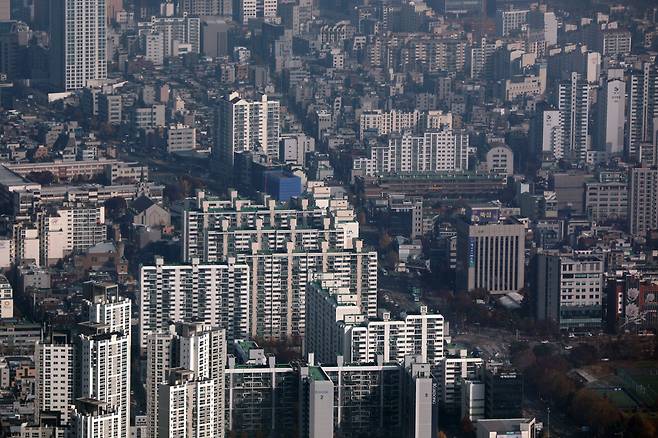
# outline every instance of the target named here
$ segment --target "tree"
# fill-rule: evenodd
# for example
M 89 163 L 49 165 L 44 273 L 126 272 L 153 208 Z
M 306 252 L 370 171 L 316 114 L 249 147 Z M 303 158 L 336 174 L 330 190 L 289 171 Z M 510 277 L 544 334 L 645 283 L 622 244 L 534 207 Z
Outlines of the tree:
M 170 203 L 183 199 L 185 195 L 178 184 L 169 184 L 165 186 L 165 187 L 163 192 L 164 196 L 168 199 Z
M 440 430 L 437 434 L 437 438 L 447 438 L 447 436 L 445 432 L 441 431 Z
M 38 172 L 29 172 L 27 175 L 27 179 L 43 185 L 49 185 L 55 182 L 55 176 L 52 172 L 48 171 L 42 171 Z
M 108 217 L 114 221 L 116 221 L 124 215 L 127 209 L 127 203 L 124 197 L 113 197 L 106 200 L 104 204 L 106 211 Z
M 387 248 L 391 245 L 393 241 L 392 237 L 387 233 L 389 232 L 384 232 L 380 235 L 379 242 L 379 249 L 382 250 Z
M 475 432 L 474 424 L 473 423 L 468 416 L 466 416 L 462 418 L 461 423 L 461 427 L 462 431 L 464 434 L 469 436 L 474 434 Z
M 653 423 L 647 419 L 645 415 L 640 413 L 636 413 L 630 417 L 626 425 L 625 432 L 625 436 L 639 438 L 648 438 L 655 437 L 658 431 Z

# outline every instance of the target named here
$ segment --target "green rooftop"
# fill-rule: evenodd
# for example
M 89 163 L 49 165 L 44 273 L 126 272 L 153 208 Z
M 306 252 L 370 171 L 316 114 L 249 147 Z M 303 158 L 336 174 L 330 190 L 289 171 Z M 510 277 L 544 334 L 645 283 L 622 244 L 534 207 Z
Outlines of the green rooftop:
M 327 378 L 323 371 L 319 367 L 315 366 L 311 366 L 310 368 L 309 366 L 309 377 L 314 380 L 317 381 L 322 381 L 327 380 Z
M 257 344 L 253 341 L 249 340 L 239 340 L 237 342 L 239 346 L 243 351 L 248 352 L 252 349 L 258 348 Z

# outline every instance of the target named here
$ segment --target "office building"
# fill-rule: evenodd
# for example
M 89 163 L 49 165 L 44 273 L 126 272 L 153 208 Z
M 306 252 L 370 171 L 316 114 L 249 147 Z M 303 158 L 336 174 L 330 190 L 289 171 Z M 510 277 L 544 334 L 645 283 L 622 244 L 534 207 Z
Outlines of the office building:
M 562 142 L 564 150 L 564 158 L 574 162 L 585 162 L 587 159 L 587 153 L 589 149 L 589 129 L 590 99 L 589 95 L 590 87 L 586 79 L 580 74 L 573 72 L 569 80 L 563 81 L 558 84 L 558 109 L 560 113 L 561 130 L 563 138 Z
M 457 223 L 458 236 L 457 249 L 457 286 L 459 290 L 468 291 L 475 289 L 482 289 L 491 294 L 504 294 L 518 291 L 524 287 L 525 269 L 525 226 L 519 223 L 499 221 L 497 217 L 489 218 L 478 217 L 474 212 L 470 220 L 462 220 Z
M 122 99 L 121 95 L 108 94 L 104 93 L 100 93 L 98 97 L 98 116 L 99 120 L 110 125 L 120 125 L 122 122 Z
M 601 327 L 602 319 L 603 285 L 603 263 L 600 259 L 593 257 L 578 257 L 561 254 L 538 254 L 536 263 L 537 319 L 552 321 L 557 324 L 561 330 L 577 331 L 597 329 Z
M 655 119 L 658 118 L 658 74 L 654 63 L 644 62 L 641 69 L 632 71 L 629 75 L 626 94 L 627 99 L 626 112 L 627 123 L 626 132 L 626 159 L 637 160 L 641 143 L 653 143 L 655 138 L 655 132 L 658 127 L 655 123 Z
M 476 424 L 476 438 L 493 438 L 506 437 L 531 438 L 535 437 L 540 433 L 534 418 L 530 419 L 519 418 L 517 419 L 487 419 L 479 420 Z
M 354 167 L 363 169 L 363 174 L 367 176 L 375 176 L 383 174 L 416 173 L 437 173 L 449 171 L 463 171 L 468 170 L 468 158 L 469 136 L 464 132 L 445 130 L 435 132 L 426 132 L 421 136 L 416 136 L 410 133 L 390 135 L 388 145 L 371 147 L 369 159 L 358 159 L 360 161 Z
M 251 328 L 250 319 L 253 313 L 250 309 L 252 298 L 249 294 L 251 285 L 249 267 L 230 258 L 225 264 L 205 265 L 195 259 L 188 265 L 165 265 L 162 257 L 157 257 L 154 266 L 142 266 L 140 270 L 139 289 L 140 323 L 140 347 L 145 350 L 149 334 L 166 329 L 171 321 L 190 321 L 196 319 L 211 325 L 225 327 L 227 338 L 231 340 L 247 336 Z
M 280 106 L 279 101 L 269 100 L 265 94 L 258 100 L 250 100 L 240 97 L 239 93 L 233 93 L 222 99 L 216 109 L 215 118 L 215 135 L 212 156 L 221 166 L 231 165 L 234 159 L 233 154 L 237 152 L 250 151 L 260 151 L 272 159 L 277 159 L 280 136 L 279 116 Z
M 131 119 L 133 129 L 138 130 L 153 130 L 159 128 L 163 128 L 165 125 L 165 112 L 166 108 L 165 105 L 159 104 L 154 104 L 150 106 L 134 108 L 132 114 L 132 121 Z
M 59 415 L 59 422 L 63 425 L 69 424 L 71 413 L 71 408 L 74 403 L 74 345 L 68 342 L 68 336 L 55 334 L 50 336 L 45 340 L 38 341 L 35 346 L 35 365 L 36 369 L 35 384 L 35 423 L 40 424 L 41 415 Z
M 0 319 L 8 319 L 13 318 L 14 314 L 14 309 L 13 290 L 11 285 L 7 279 L 5 275 L 0 274 Z M 9 258 L 9 254 L 7 254 L 7 258 Z M 7 250 L 10 248 L 6 248 Z
M 514 153 L 507 145 L 493 145 L 486 155 L 486 169 L 490 172 L 502 174 L 506 176 L 512 176 L 514 173 Z
M 626 83 L 625 83 L 622 70 L 609 69 L 607 77 L 598 92 L 596 142 L 595 146 L 599 150 L 605 151 L 607 156 L 622 155 L 624 150 L 624 142 L 626 91 Z
M 654 167 L 638 167 L 630 170 L 630 174 L 628 204 L 628 210 L 629 232 L 635 236 L 640 237 L 645 237 L 649 231 L 658 228 L 658 169 Z
M 169 153 L 192 150 L 196 149 L 196 128 L 180 124 L 168 126 L 166 131 L 167 151 Z
M 486 367 L 484 371 L 485 399 L 485 418 L 492 419 L 519 418 L 523 413 L 523 378 L 521 374 L 515 370 L 507 369 L 495 365 L 491 365 Z
M 206 15 L 202 16 L 201 27 L 201 51 L 203 55 L 215 58 L 221 57 L 229 55 L 229 36 L 230 32 L 233 28 L 232 22 L 227 18 L 219 18 L 215 15 L 210 16 Z M 226 0 L 229 5 L 232 1 Z
M 50 6 L 50 80 L 53 86 L 63 91 L 80 89 L 97 82 L 101 82 L 107 78 L 106 43 L 106 0 L 85 1 L 81 0 L 54 0 Z
M 588 218 L 599 223 L 609 221 L 622 221 L 627 219 L 629 206 L 628 202 L 629 190 L 625 175 L 611 172 L 602 172 L 597 181 L 589 182 L 585 182 L 585 210 Z M 610 174 L 614 174 L 614 177 L 610 178 Z
M 315 151 L 315 140 L 314 138 L 303 133 L 296 133 L 292 134 L 282 134 L 279 146 L 279 161 L 283 163 L 289 163 L 302 165 L 306 165 L 306 154 Z

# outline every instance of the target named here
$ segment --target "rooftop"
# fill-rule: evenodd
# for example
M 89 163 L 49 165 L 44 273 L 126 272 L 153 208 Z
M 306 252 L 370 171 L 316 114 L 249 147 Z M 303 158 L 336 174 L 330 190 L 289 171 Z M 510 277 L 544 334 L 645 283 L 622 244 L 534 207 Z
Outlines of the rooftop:
M 322 368 L 315 366 L 311 366 L 313 367 L 309 367 L 309 377 L 314 380 L 317 381 L 323 381 L 328 380 L 327 376 L 325 374 L 321 369 Z

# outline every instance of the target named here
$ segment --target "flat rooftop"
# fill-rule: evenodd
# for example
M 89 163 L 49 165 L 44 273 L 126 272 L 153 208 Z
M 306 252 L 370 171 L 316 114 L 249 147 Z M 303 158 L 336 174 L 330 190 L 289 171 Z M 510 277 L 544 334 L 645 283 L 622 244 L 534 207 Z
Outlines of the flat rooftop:
M 31 184 L 37 184 L 30 181 L 17 174 L 9 169 L 3 165 L 0 165 L 0 184 L 5 186 L 9 186 Z

